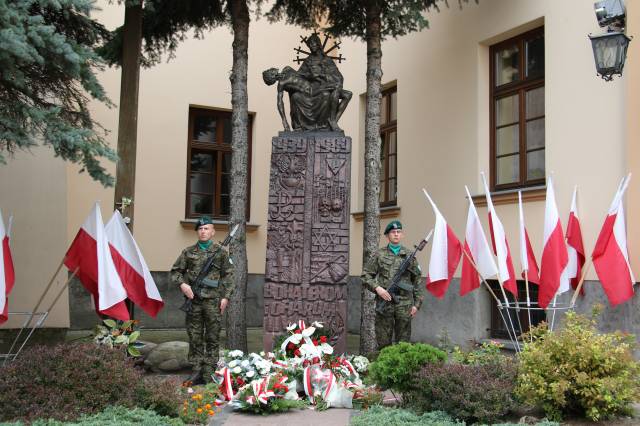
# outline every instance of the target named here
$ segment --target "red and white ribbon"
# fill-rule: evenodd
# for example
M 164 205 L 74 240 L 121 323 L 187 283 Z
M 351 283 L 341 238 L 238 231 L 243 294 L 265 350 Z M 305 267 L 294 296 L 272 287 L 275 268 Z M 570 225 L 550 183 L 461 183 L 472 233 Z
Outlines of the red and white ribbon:
M 230 370 L 225 366 L 219 373 L 223 378 L 222 384 L 221 385 L 223 394 L 227 400 L 231 401 L 234 397 L 231 378 L 230 374 Z
M 305 320 L 299 320 L 298 323 L 298 327 L 301 331 L 302 330 L 306 329 L 306 325 L 304 321 Z
M 306 367 L 303 372 L 303 385 L 305 393 L 308 397 L 312 397 L 313 395 L 313 389 L 311 381 L 311 369 L 310 367 Z
M 336 384 L 336 380 L 335 376 L 331 370 L 326 370 L 329 372 L 324 374 L 323 375 L 322 381 L 323 379 L 327 384 L 326 390 L 324 395 L 324 399 L 326 400 L 331 390 L 335 385 Z
M 273 365 L 280 368 L 287 368 L 288 366 L 286 362 L 279 360 L 277 360 L 273 362 Z
M 336 384 L 336 380 L 335 376 L 331 370 L 321 370 L 316 367 L 305 367 L 303 374 L 303 384 L 306 395 L 312 398 L 314 394 L 314 383 L 321 389 L 323 384 L 326 387 L 323 395 L 323 399 L 326 399 L 332 389 Z M 316 373 L 312 373 L 314 369 Z
M 351 362 L 344 358 L 340 359 L 342 360 L 343 365 L 345 365 L 348 369 L 352 375 L 358 376 L 358 374 Z

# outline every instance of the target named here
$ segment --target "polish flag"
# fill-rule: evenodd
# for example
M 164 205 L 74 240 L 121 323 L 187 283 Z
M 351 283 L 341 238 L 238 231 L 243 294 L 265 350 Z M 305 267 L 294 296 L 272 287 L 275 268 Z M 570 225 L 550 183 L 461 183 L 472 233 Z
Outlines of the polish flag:
M 568 270 L 568 256 L 567 247 L 564 240 L 562 228 L 556 204 L 552 178 L 549 176 L 547 184 L 544 227 L 544 239 L 541 263 L 538 303 L 541 308 L 546 308 L 556 295 L 562 294 L 570 289 Z
M 625 216 L 622 200 L 630 178 L 630 174 L 623 182 L 612 203 L 592 253 L 592 258 L 595 269 L 611 305 L 614 306 L 624 302 L 633 297 L 634 291 L 633 287 L 635 280 L 630 266 L 627 246 Z
M 520 225 L 519 229 L 520 237 L 520 252 L 521 260 L 522 278 L 526 278 L 530 283 L 539 284 L 539 271 L 538 266 L 528 235 L 524 222 L 523 205 L 522 207 L 521 191 L 518 192 L 519 200 L 519 213 Z
M 9 243 L 9 236 L 5 229 L 1 211 L 0 212 L 0 241 L 1 245 L 0 250 L 0 325 L 8 320 L 8 301 L 7 297 L 12 290 L 15 280 L 15 273 Z
M 569 260 L 568 267 L 568 274 L 572 287 L 576 289 L 581 277 L 583 268 L 585 261 L 585 254 L 580 223 L 578 215 L 576 199 L 577 195 L 577 185 L 574 189 L 571 206 L 565 237 L 566 237 Z M 584 295 L 584 286 L 579 294 Z
M 92 295 L 98 313 L 122 320 L 129 320 L 129 314 L 125 302 L 127 295 L 117 271 L 112 258 L 98 203 L 97 202 L 77 234 L 66 254 L 64 263 L 70 271 L 74 271 L 78 267 L 77 275 L 83 285 Z
M 486 197 L 488 208 L 489 226 L 492 239 L 493 250 L 497 257 L 498 263 L 498 274 L 499 280 L 503 287 L 509 291 L 517 298 L 517 286 L 513 264 L 509 246 L 503 226 L 494 208 L 484 173 L 481 173 L 485 190 Z
M 460 296 L 463 296 L 479 287 L 480 283 L 478 274 L 485 280 L 493 277 L 498 274 L 498 270 L 483 229 L 471 196 L 467 187 L 465 186 L 469 202 L 469 207 L 465 235 L 464 250 L 473 260 L 475 264 L 475 268 L 467 256 L 463 256 L 462 261 L 462 268 L 460 286 Z
M 461 244 L 427 192 L 423 189 L 425 195 L 431 204 L 436 217 L 436 221 L 434 229 L 431 254 L 429 265 L 429 273 L 426 280 L 426 289 L 437 298 L 443 298 L 447 290 L 454 273 L 460 261 L 461 253 Z
M 147 265 L 137 244 L 117 209 L 105 227 L 106 235 L 110 245 L 111 255 L 121 280 L 127 293 L 128 298 L 150 316 L 155 318 L 164 305 L 162 299 Z

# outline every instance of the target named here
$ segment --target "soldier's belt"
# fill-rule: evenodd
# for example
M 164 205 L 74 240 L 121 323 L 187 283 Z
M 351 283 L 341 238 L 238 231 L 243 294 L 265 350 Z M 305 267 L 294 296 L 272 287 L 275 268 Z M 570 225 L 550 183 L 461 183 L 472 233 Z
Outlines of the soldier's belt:
M 212 288 L 217 288 L 219 285 L 219 281 L 205 278 L 205 279 L 202 280 L 202 284 L 207 287 Z

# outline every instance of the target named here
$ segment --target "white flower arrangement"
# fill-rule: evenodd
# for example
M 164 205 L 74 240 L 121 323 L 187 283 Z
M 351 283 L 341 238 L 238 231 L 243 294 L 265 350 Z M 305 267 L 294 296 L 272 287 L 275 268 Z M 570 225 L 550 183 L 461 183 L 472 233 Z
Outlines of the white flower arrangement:
M 365 356 L 361 356 L 360 355 L 352 357 L 351 362 L 354 367 L 359 374 L 362 374 L 367 372 L 370 362 Z
M 241 358 L 245 355 L 244 354 L 242 351 L 238 350 L 233 350 L 228 352 L 228 356 L 232 358 Z

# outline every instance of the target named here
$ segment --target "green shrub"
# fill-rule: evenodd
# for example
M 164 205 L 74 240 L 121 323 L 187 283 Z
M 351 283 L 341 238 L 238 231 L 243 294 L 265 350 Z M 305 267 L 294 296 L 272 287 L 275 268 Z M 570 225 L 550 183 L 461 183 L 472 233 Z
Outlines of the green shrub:
M 381 350 L 376 360 L 369 366 L 369 374 L 371 379 L 382 387 L 398 391 L 403 393 L 412 388 L 412 374 L 416 371 L 420 370 L 424 365 L 432 363 L 441 363 L 445 361 L 447 357 L 446 353 L 432 346 L 426 344 L 418 343 L 413 344 L 405 342 L 401 342 L 394 345 L 388 346 Z
M 161 416 L 178 417 L 181 398 L 180 390 L 181 382 L 177 379 L 172 379 L 152 377 L 145 377 L 139 385 L 135 397 L 135 405 L 148 410 L 152 410 Z
M 512 363 L 496 363 L 479 365 L 447 364 L 427 364 L 421 370 L 414 374 L 414 387 L 403 395 L 405 405 L 419 412 L 444 411 L 456 419 L 471 422 L 493 422 L 503 417 L 511 411 L 516 405 L 513 394 L 517 372 L 516 366 Z
M 133 409 L 120 406 L 116 407 L 110 407 L 99 413 L 88 416 L 84 416 L 76 421 L 66 422 L 51 419 L 45 420 L 37 420 L 30 424 L 33 426 L 179 426 L 184 424 L 181 420 L 162 416 L 150 410 L 146 410 L 138 408 Z M 16 423 L 15 426 L 21 423 Z
M 458 346 L 454 347 L 452 354 L 453 360 L 458 363 L 468 365 L 477 365 L 500 364 L 508 361 L 510 359 L 501 353 L 503 345 L 493 341 L 488 342 L 484 342 L 480 344 L 476 344 L 474 349 L 470 351 L 462 351 Z
M 402 409 L 379 407 L 374 407 L 353 417 L 350 423 L 351 426 L 394 426 L 413 425 L 436 426 L 464 426 L 463 422 L 457 422 L 444 412 L 435 412 L 425 413 L 422 415 L 418 415 L 411 411 Z
M 0 369 L 0 420 L 21 420 L 30 421 L 38 419 L 74 420 L 83 415 L 89 415 L 101 412 L 109 406 L 115 406 L 156 408 L 164 414 L 176 415 L 175 408 L 171 408 L 169 385 L 146 387 L 141 372 L 133 366 L 133 360 L 127 358 L 122 351 L 91 343 L 63 344 L 55 346 L 33 346 L 29 351 L 23 352 L 17 360 Z
M 595 318 L 589 319 L 574 312 L 568 312 L 564 329 L 549 333 L 544 324 L 534 329 L 532 333 L 534 341 L 526 344 L 520 356 L 520 370 L 518 379 L 517 394 L 526 402 L 541 406 L 550 419 L 559 420 L 566 414 L 585 416 L 596 421 L 612 417 L 616 415 L 629 413 L 631 403 L 640 399 L 640 364 L 633 358 L 632 351 L 636 341 L 633 336 L 616 333 L 599 333 L 596 328 Z

